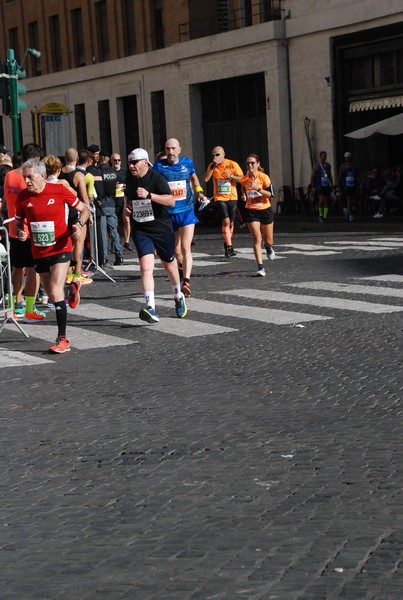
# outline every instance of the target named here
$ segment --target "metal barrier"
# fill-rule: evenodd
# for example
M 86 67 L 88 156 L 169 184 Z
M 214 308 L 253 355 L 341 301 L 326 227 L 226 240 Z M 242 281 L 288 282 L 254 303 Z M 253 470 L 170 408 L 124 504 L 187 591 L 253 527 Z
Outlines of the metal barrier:
M 28 335 L 14 317 L 14 308 L 12 282 L 11 273 L 10 250 L 10 246 L 8 232 L 6 228 L 2 226 L 0 228 L 0 236 L 1 240 L 0 247 L 0 319 L 2 319 L 0 326 L 0 334 L 1 334 L 7 322 L 13 322 L 16 326 L 25 337 L 29 337 Z

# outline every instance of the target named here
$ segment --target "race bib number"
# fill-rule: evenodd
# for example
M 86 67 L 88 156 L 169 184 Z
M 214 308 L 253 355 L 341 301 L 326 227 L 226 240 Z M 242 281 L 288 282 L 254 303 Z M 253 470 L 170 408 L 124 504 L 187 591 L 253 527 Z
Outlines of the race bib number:
M 217 186 L 218 194 L 221 195 L 226 195 L 231 193 L 231 185 L 230 181 L 226 180 L 218 180 L 217 182 Z
M 45 222 L 30 222 L 31 232 L 34 245 L 38 247 L 46 247 L 51 246 L 55 244 L 55 226 L 53 221 L 49 221 Z
M 348 175 L 345 180 L 346 186 L 347 187 L 354 187 L 354 176 L 350 175 Z
M 146 222 L 154 220 L 154 215 L 151 200 L 149 199 L 141 199 L 137 200 L 133 200 L 132 203 L 133 219 L 138 222 Z
M 263 196 L 256 190 L 252 189 L 247 191 L 247 203 L 249 206 L 252 205 L 254 206 L 262 204 L 263 200 Z
M 181 200 L 185 200 L 186 198 L 186 183 L 185 179 L 180 181 L 174 181 L 168 182 L 168 184 L 171 190 L 171 192 L 175 200 L 176 201 Z
M 327 175 L 323 175 L 322 177 L 321 175 L 321 186 L 324 187 L 330 186 L 329 185 L 330 183 Z

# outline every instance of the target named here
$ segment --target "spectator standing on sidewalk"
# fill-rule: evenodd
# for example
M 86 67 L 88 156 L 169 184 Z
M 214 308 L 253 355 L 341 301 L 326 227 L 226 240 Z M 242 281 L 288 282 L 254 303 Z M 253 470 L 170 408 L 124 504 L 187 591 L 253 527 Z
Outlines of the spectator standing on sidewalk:
M 131 231 L 130 216 L 123 214 L 125 184 L 127 175 L 127 170 L 122 167 L 122 161 L 119 153 L 114 152 L 111 156 L 111 164 L 112 168 L 116 174 L 117 179 L 115 196 L 116 208 L 116 212 L 118 220 L 123 226 L 124 247 L 127 251 L 132 252 L 134 251 L 134 246 L 130 243 Z
M 330 196 L 333 184 L 333 180 L 331 166 L 327 161 L 327 154 L 324 150 L 319 153 L 319 159 L 312 167 L 310 184 L 316 191 L 318 199 L 319 222 L 326 223 L 328 219 Z
M 345 205 L 344 209 L 345 218 L 350 222 L 354 221 L 353 212 L 354 202 L 356 201 L 358 194 L 358 186 L 359 184 L 357 171 L 353 163 L 353 158 L 351 152 L 346 152 L 344 155 L 345 162 L 340 165 L 338 177 L 338 184 L 342 191 Z
M 108 235 L 110 240 L 115 257 L 114 266 L 123 265 L 123 249 L 118 229 L 118 220 L 116 210 L 116 195 L 117 175 L 110 163 L 106 158 L 110 158 L 106 154 L 101 152 L 99 169 L 102 175 L 104 195 L 102 201 L 103 214 L 101 218 L 101 228 L 104 247 L 104 256 L 108 255 Z

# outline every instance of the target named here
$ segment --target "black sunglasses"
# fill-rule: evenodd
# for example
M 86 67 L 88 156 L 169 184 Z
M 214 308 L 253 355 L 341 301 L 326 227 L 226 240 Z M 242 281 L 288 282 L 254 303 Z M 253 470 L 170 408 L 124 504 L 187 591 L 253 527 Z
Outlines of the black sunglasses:
M 254 165 L 256 164 L 256 160 L 255 162 L 251 161 L 247 161 L 246 164 L 247 165 Z
M 129 165 L 135 165 L 142 160 L 146 160 L 144 159 L 136 159 L 138 160 L 133 160 L 129 161 Z
M 215 157 L 222 155 L 220 154 L 222 153 L 216 153 L 214 154 L 213 152 L 212 156 Z

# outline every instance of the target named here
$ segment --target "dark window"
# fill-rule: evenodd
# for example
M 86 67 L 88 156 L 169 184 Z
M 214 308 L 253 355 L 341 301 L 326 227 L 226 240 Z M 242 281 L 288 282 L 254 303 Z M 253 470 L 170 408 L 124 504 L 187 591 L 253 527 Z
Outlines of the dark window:
M 78 104 L 74 106 L 75 125 L 76 133 L 76 143 L 78 149 L 82 149 L 87 148 L 87 134 L 86 119 L 85 104 Z
M 29 48 L 39 49 L 39 44 L 38 25 L 37 20 L 28 24 L 28 30 Z M 41 65 L 40 58 L 32 58 L 27 64 L 27 69 L 30 76 L 36 76 L 41 75 Z
M 240 119 L 246 119 L 266 116 L 265 95 L 265 86 L 264 77 L 260 74 L 256 75 L 246 76 L 235 78 L 225 79 L 218 82 L 212 82 L 202 85 L 202 104 L 204 121 L 210 123 L 236 121 Z
M 18 64 L 20 62 L 19 57 L 19 43 L 18 28 L 13 28 L 8 31 L 9 42 L 9 48 L 14 50 L 14 56 Z
M 86 62 L 85 57 L 85 53 L 83 31 L 82 12 L 81 8 L 71 10 L 71 22 L 73 33 L 74 42 L 73 46 L 74 50 L 74 63 L 75 67 L 85 66 Z
M 163 13 L 163 9 L 161 0 L 155 0 L 154 5 L 154 26 L 155 44 L 155 48 L 160 49 L 165 47 L 165 35 Z
M 111 153 L 112 149 L 111 126 L 110 121 L 110 113 L 109 100 L 98 101 L 98 115 L 99 121 L 100 143 L 101 148 Z
M 217 5 L 217 11 L 218 31 L 221 32 L 228 31 L 230 28 L 229 19 L 230 21 L 229 9 L 229 5 L 228 0 L 218 0 Z
M 59 71 L 63 69 L 62 58 L 61 46 L 60 39 L 60 32 L 59 15 L 54 15 L 49 18 L 50 44 L 51 48 L 51 59 L 52 71 Z
M 204 132 L 204 146 L 206 161 L 211 160 L 211 150 L 214 146 L 224 144 L 227 156 L 242 165 L 249 152 L 256 152 L 260 157 L 262 165 L 266 170 L 268 166 L 268 152 L 265 78 L 262 72 L 256 74 L 212 82 L 200 85 L 202 105 L 202 124 Z
M 102 62 L 103 61 L 109 60 L 109 41 L 108 24 L 107 4 L 106 0 L 101 0 L 95 4 L 96 35 L 98 43 L 98 61 Z
M 373 68 L 372 57 L 368 56 L 366 57 L 359 58 L 352 61 L 351 68 L 348 72 L 350 73 L 350 89 L 367 89 L 373 87 Z
M 136 53 L 135 19 L 134 6 L 134 0 L 122 0 L 121 4 L 122 12 L 122 29 L 123 33 L 124 53 L 125 56 L 131 55 Z
M 164 95 L 164 91 L 151 92 L 152 121 L 154 149 L 156 153 L 163 150 L 165 146 L 166 136 L 165 104 Z
M 122 97 L 123 107 L 125 138 L 127 153 L 140 146 L 139 128 L 137 104 L 137 99 L 136 95 Z

